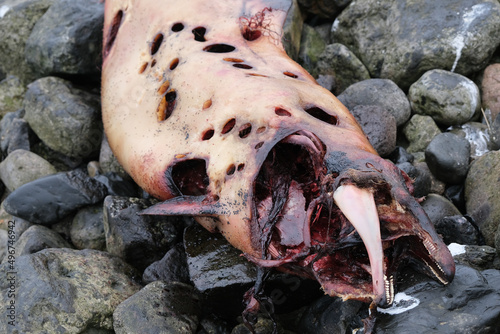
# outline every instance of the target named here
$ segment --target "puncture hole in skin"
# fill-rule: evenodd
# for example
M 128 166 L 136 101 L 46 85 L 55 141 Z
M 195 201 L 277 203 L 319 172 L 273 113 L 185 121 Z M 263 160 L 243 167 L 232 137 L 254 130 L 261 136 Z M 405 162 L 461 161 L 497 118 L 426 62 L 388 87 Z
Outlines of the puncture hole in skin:
M 179 32 L 183 30 L 184 29 L 184 25 L 182 23 L 178 22 L 179 23 L 175 23 L 172 27 L 171 30 L 174 32 Z
M 194 39 L 197 41 L 201 42 L 205 42 L 206 41 L 205 37 L 206 29 L 205 27 L 197 27 L 192 30 L 192 31 L 194 35 Z
M 116 39 L 123 17 L 124 14 L 122 10 L 119 10 L 115 15 L 113 19 L 110 27 L 108 32 L 108 36 L 106 44 L 104 48 L 104 58 L 108 55 Z
M 232 119 L 228 120 L 225 124 L 222 129 L 221 134 L 225 134 L 229 132 L 234 128 L 236 121 L 233 117 Z
M 214 53 L 228 53 L 234 51 L 236 48 L 233 46 L 225 44 L 211 44 L 213 45 L 209 45 L 203 48 L 203 51 Z
M 337 125 L 338 121 L 336 116 L 332 115 L 329 114 L 320 108 L 318 107 L 311 107 L 304 110 L 310 115 L 322 121 L 332 125 Z
M 152 42 L 150 51 L 151 55 L 153 55 L 157 53 L 163 41 L 164 37 L 162 33 L 158 33 L 154 38 L 153 42 Z

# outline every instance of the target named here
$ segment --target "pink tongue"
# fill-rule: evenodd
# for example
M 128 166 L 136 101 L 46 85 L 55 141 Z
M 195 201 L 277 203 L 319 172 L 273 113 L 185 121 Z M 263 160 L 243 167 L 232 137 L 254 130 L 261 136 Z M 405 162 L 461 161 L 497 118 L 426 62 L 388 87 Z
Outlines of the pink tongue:
M 282 211 L 283 215 L 276 225 L 276 227 L 279 231 L 281 239 L 280 244 L 287 246 L 296 246 L 302 243 L 302 242 L 307 243 L 309 236 L 309 229 L 304 225 L 309 223 L 306 220 L 306 213 L 305 208 L 306 200 L 301 189 L 296 181 L 292 181 L 290 185 L 288 199 Z
M 373 288 L 376 303 L 385 303 L 386 294 L 385 293 L 385 285 L 383 263 L 383 254 L 380 231 L 380 225 L 377 211 L 373 195 L 369 190 L 358 188 L 353 185 L 344 185 L 337 188 L 333 195 L 334 201 L 359 234 L 364 243 L 368 253 L 371 269 Z

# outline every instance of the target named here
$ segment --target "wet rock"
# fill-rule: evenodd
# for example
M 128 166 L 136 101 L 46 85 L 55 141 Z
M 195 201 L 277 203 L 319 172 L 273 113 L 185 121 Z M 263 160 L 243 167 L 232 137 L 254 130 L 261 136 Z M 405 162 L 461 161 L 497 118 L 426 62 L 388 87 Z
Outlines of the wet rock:
M 403 132 L 406 137 L 410 143 L 407 149 L 409 153 L 424 151 L 430 143 L 434 137 L 441 133 L 440 129 L 438 127 L 434 121 L 430 116 L 413 115 L 409 122 L 403 127 Z
M 438 123 L 446 126 L 463 124 L 470 120 L 476 112 L 479 112 L 481 106 L 479 89 L 470 79 L 458 74 L 442 70 L 432 70 L 423 74 L 419 80 L 412 84 L 409 90 L 409 98 L 412 110 L 418 114 L 431 116 Z
M 318 67 L 318 73 L 321 75 L 331 76 L 333 81 L 332 88 L 329 88 L 336 96 L 343 92 L 346 88 L 355 83 L 370 79 L 368 71 L 361 61 L 356 56 L 356 55 L 345 46 L 338 43 L 334 43 L 326 46 L 323 52 L 319 55 L 317 67 Z
M 274 328 L 274 324 L 272 320 L 268 318 L 266 318 L 259 316 L 256 322 L 253 326 L 253 333 L 243 324 L 240 324 L 233 328 L 231 334 L 269 334 L 273 333 Z M 278 323 L 276 330 L 277 330 L 276 334 L 294 334 L 285 330 Z
M 27 62 L 40 73 L 44 75 L 55 74 L 91 74 L 98 75 L 101 62 L 102 33 L 104 16 L 104 4 L 98 0 L 89 0 L 84 2 L 68 0 L 56 0 L 43 16 L 38 20 L 26 42 L 25 54 Z
M 494 120 L 500 112 L 500 63 L 490 65 L 485 69 L 481 85 L 482 95 L 482 102 L 484 109 L 490 109 L 491 115 L 491 119 Z
M 456 208 L 454 204 L 444 197 L 440 195 L 436 194 L 429 194 L 426 198 L 421 204 L 422 207 L 434 225 L 440 222 L 444 217 L 460 215 L 460 211 Z
M 341 13 L 334 22 L 332 30 L 332 39 L 347 46 L 360 57 L 361 61 L 366 65 L 372 77 L 390 79 L 405 90 L 429 69 L 444 69 L 464 75 L 476 72 L 485 67 L 489 59 L 500 43 L 500 35 L 496 34 L 500 27 L 500 4 L 496 1 L 456 0 L 435 1 L 431 0 L 399 0 L 388 2 L 375 0 L 355 1 Z
M 480 232 L 478 227 L 471 220 L 471 219 L 461 215 L 457 215 L 451 216 L 444 217 L 435 224 L 436 231 L 443 236 L 443 239 L 446 244 L 454 243 L 470 245 L 479 245 L 483 243 L 484 239 Z
M 420 283 L 405 290 L 403 295 L 407 300 L 384 312 L 393 312 L 379 314 L 377 318 L 376 333 L 422 333 L 427 332 L 464 334 L 469 333 L 495 333 L 500 315 L 500 294 L 498 282 L 500 278 L 500 270 L 491 270 L 480 272 L 467 266 L 457 265 L 455 278 L 453 282 L 445 287 L 436 282 L 430 281 Z
M 139 215 L 138 213 L 143 210 L 152 205 L 151 201 L 143 199 L 112 196 L 107 196 L 104 201 L 104 228 L 106 240 L 106 248 L 109 253 L 118 256 L 138 269 L 142 272 L 147 266 L 156 261 L 161 259 L 166 252 L 176 244 L 180 237 L 180 232 L 184 226 L 182 217 L 158 216 Z
M 84 158 L 98 152 L 102 139 L 102 125 L 100 117 L 100 106 L 99 97 L 76 88 L 68 81 L 54 77 L 46 77 L 29 84 L 24 103 L 24 107 L 26 111 L 25 119 L 36 134 L 48 147 L 69 157 Z
M 286 52 L 288 56 L 294 60 L 298 60 L 298 55 L 300 48 L 300 43 L 304 20 L 298 4 L 296 0 L 291 0 L 291 7 L 288 12 L 283 28 L 283 45 Z
M 234 248 L 219 234 L 213 234 L 205 230 L 197 224 L 186 228 L 184 235 L 184 245 L 186 253 L 190 278 L 197 290 L 203 293 L 204 305 L 209 305 L 212 312 L 222 316 L 239 316 L 243 310 L 242 302 L 244 293 L 254 284 L 256 277 L 256 267 L 242 256 L 240 251 Z M 231 299 L 226 297 L 231 295 Z
M 13 192 L 4 200 L 3 205 L 6 211 L 14 216 L 22 218 L 33 223 L 42 224 L 53 224 L 67 215 L 84 206 L 99 203 L 106 195 L 106 189 L 103 184 L 87 176 L 83 170 L 79 169 L 68 172 L 65 172 L 47 176 L 26 184 L 18 188 Z
M 320 34 L 312 27 L 304 23 L 302 34 L 298 58 L 301 65 L 305 69 L 313 76 L 316 77 L 317 75 L 316 71 L 316 67 L 318 60 L 319 55 L 325 50 L 325 42 L 322 38 Z
M 83 208 L 76 214 L 71 223 L 70 234 L 71 241 L 76 248 L 81 249 L 85 249 L 106 250 L 106 242 L 104 233 L 103 212 L 103 206 L 100 204 Z
M 22 107 L 22 104 L 26 88 L 19 78 L 15 76 L 11 75 L 0 81 L 0 116 L 4 116 L 7 112 L 14 112 Z
M 370 142 L 380 156 L 384 157 L 387 156 L 394 151 L 396 144 L 396 134 L 397 130 L 396 121 L 393 115 L 388 111 L 378 106 L 358 105 L 350 110 L 353 115 L 360 125 L 368 138 Z
M 425 163 L 418 163 L 414 165 L 408 162 L 403 162 L 405 163 L 398 164 L 397 167 L 404 171 L 413 181 L 414 190 L 413 195 L 417 198 L 425 196 L 430 192 L 431 188 L 431 178 L 430 171 Z
M 395 118 L 398 126 L 404 124 L 410 117 L 411 112 L 409 102 L 405 94 L 395 83 L 390 80 L 384 79 L 369 79 L 353 84 L 343 91 L 337 98 L 350 110 L 359 105 L 377 105 L 389 111 Z
M 443 133 L 436 136 L 426 148 L 425 153 L 426 161 L 431 171 L 437 178 L 446 183 L 453 184 L 457 184 L 461 182 L 465 179 L 469 167 L 470 145 L 467 140 L 451 133 Z
M 231 331 L 228 324 L 224 321 L 212 315 L 211 317 L 210 315 L 205 317 L 200 321 L 200 325 L 203 331 L 198 333 L 203 334 L 201 333 L 212 334 L 229 334 L 232 332 Z
M 52 166 L 49 162 L 37 155 L 29 151 L 20 149 L 9 154 L 5 160 L 0 163 L 0 178 L 9 191 L 13 191 L 23 185 L 48 175 L 54 174 L 57 172 L 54 166 Z
M 457 184 L 459 185 L 454 185 L 450 186 L 445 190 L 443 195 L 448 199 L 462 212 L 466 212 L 465 203 L 465 198 L 464 194 L 465 190 L 463 184 Z
M 363 302 L 351 300 L 343 302 L 340 298 L 333 298 L 329 296 L 325 296 L 312 303 L 307 309 L 300 320 L 297 333 L 310 334 L 345 333 L 352 333 L 354 329 L 363 327 L 362 320 L 359 313 L 363 308 Z
M 317 15 L 322 18 L 333 19 L 336 15 L 340 13 L 342 9 L 346 7 L 352 0 L 298 0 L 301 7 L 307 12 L 311 14 Z
M 109 195 L 116 196 L 121 196 L 132 197 L 137 196 L 138 190 L 137 192 L 136 184 L 129 178 L 125 179 L 118 174 L 111 172 L 106 173 L 97 175 L 93 178 L 106 186 Z
M 395 164 L 400 164 L 406 162 L 412 163 L 414 160 L 414 156 L 410 153 L 407 152 L 406 149 L 398 145 L 395 149 L 387 158 Z
M 20 78 L 21 82 L 27 83 L 35 79 L 37 76 L 36 72 L 25 62 L 25 44 L 35 24 L 38 20 L 48 9 L 55 0 L 7 0 L 2 2 L 2 9 L 0 17 L 0 30 L 2 34 L 0 41 L 0 72 L 15 75 Z
M 495 249 L 489 246 L 484 245 L 480 246 L 476 245 L 465 245 L 461 247 L 465 250 L 459 254 L 453 256 L 456 262 L 473 268 L 480 271 L 490 269 L 490 268 L 499 269 L 495 267 L 495 260 L 499 257 Z
M 33 225 L 26 230 L 19 238 L 15 245 L 16 251 L 16 256 L 26 255 L 35 253 L 47 248 L 74 248 L 56 232 L 44 226 L 37 225 Z
M 116 309 L 113 316 L 115 334 L 141 333 L 195 333 L 198 325 L 201 307 L 199 293 L 191 286 L 183 283 L 175 282 L 166 282 L 158 281 L 149 284 L 138 292 L 120 304 Z
M 491 140 L 488 127 L 488 125 L 477 122 L 468 122 L 468 123 L 452 128 L 449 132 L 460 136 L 466 139 L 469 143 L 471 148 L 470 153 L 470 158 L 474 159 L 481 156 L 489 151 L 494 149 L 494 145 Z
M 493 247 L 495 245 L 494 236 L 500 222 L 500 193 L 498 190 L 500 186 L 500 151 L 493 151 L 486 154 L 476 160 L 472 163 L 465 181 L 465 196 L 467 213 L 471 216 L 479 227 L 486 241 L 486 244 Z
M 143 283 L 147 284 L 156 281 L 160 280 L 165 282 L 169 282 L 173 281 L 187 283 L 190 281 L 186 255 L 183 244 L 179 244 L 169 250 L 161 260 L 154 262 L 145 269 L 142 278 Z
M 92 250 L 46 249 L 34 254 L 21 256 L 16 259 L 16 295 L 15 302 L 16 312 L 15 327 L 11 327 L 6 321 L 0 322 L 0 332 L 5 333 L 15 330 L 20 333 L 101 333 L 105 330 L 113 330 L 113 323 L 112 314 L 117 305 L 141 288 L 132 278 L 135 274 L 132 268 L 121 260 L 106 253 Z M 5 278 L 11 270 L 7 263 L 0 266 L 0 275 Z M 10 282 L 4 278 L 0 283 L 1 291 L 8 291 Z M 1 293 L 0 298 L 2 305 L 10 303 L 6 293 Z
M 25 113 L 23 109 L 20 109 L 14 112 L 9 112 L 4 115 L 0 121 L 0 148 L 4 154 L 7 153 L 12 135 L 10 134 L 18 131 L 12 131 L 13 123 L 14 121 L 22 119 Z
M 494 146 L 495 149 L 500 149 L 500 117 L 497 116 L 495 120 L 491 125 L 490 133 L 491 135 L 491 141 Z
M 102 139 L 99 158 L 99 164 L 101 169 L 103 173 L 113 172 L 116 173 L 124 178 L 130 178 L 118 161 L 112 152 L 110 147 L 106 136 L 104 135 Z
M 9 154 L 14 151 L 20 149 L 30 151 L 30 131 L 29 125 L 24 119 L 16 118 L 12 120 L 9 128 L 5 132 L 5 137 L 2 137 L 2 147 L 3 149 L 5 144 L 5 150 L 2 150 L 4 153 Z

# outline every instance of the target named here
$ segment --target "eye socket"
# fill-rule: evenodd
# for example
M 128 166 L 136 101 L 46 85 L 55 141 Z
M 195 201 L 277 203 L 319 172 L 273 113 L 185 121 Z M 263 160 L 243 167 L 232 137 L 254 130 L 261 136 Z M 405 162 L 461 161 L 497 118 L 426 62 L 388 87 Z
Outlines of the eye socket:
M 228 53 L 234 51 L 236 48 L 233 46 L 225 44 L 211 44 L 213 45 L 209 45 L 204 48 L 203 47 L 203 51 L 214 53 Z
M 337 125 L 338 121 L 337 117 L 329 114 L 320 108 L 318 107 L 312 107 L 304 110 L 310 115 L 326 123 L 333 125 Z
M 285 116 L 290 117 L 292 114 L 288 111 L 285 109 L 278 107 L 276 107 L 275 110 L 275 114 L 279 116 Z
M 206 166 L 206 161 L 202 159 L 191 159 L 178 162 L 171 168 L 171 179 L 179 192 L 183 195 L 188 195 L 195 196 L 206 195 L 209 182 Z
M 178 22 L 179 23 L 175 23 L 172 27 L 171 30 L 174 32 L 179 32 L 183 30 L 184 29 L 184 25 L 182 23 Z

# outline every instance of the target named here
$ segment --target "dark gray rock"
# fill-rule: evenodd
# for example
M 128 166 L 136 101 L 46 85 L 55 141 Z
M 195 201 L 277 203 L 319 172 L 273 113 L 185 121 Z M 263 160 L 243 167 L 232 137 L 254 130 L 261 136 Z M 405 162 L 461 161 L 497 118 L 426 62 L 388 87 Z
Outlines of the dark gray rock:
M 398 164 L 397 167 L 404 171 L 413 181 L 413 185 L 414 189 L 413 195 L 417 198 L 425 196 L 430 192 L 431 188 L 431 181 L 432 183 L 430 172 L 425 163 L 417 163 L 413 165 L 408 162 L 403 162 L 405 163 Z
M 353 84 L 343 91 L 337 98 L 350 110 L 359 105 L 377 105 L 389 111 L 395 118 L 398 126 L 404 124 L 410 117 L 411 111 L 409 102 L 405 94 L 395 83 L 390 80 L 384 79 L 369 79 Z
M 7 153 L 12 135 L 9 134 L 14 131 L 12 131 L 13 123 L 15 120 L 22 119 L 25 113 L 23 109 L 20 109 L 14 112 L 9 112 L 4 115 L 0 121 L 0 148 L 3 153 Z
M 83 208 L 76 214 L 72 221 L 70 229 L 70 235 L 71 241 L 76 248 L 81 249 L 85 249 L 106 250 L 106 241 L 104 233 L 103 212 L 103 206 L 99 204 Z
M 256 267 L 242 256 L 240 251 L 234 248 L 219 234 L 212 234 L 196 224 L 185 229 L 184 237 L 184 244 L 189 268 L 190 278 L 197 290 L 203 293 L 205 305 L 210 305 L 211 310 L 216 312 L 216 314 L 223 314 L 227 315 L 231 314 L 235 316 L 240 315 L 243 310 L 242 302 L 244 293 L 254 284 L 256 277 Z M 226 297 L 231 295 L 231 299 Z
M 469 122 L 460 126 L 453 127 L 450 132 L 458 135 L 464 138 L 469 141 L 471 147 L 470 158 L 474 159 L 483 155 L 491 150 L 493 150 L 496 148 L 493 142 L 492 142 L 488 125 L 477 122 Z
M 317 15 L 320 17 L 325 18 L 332 19 L 340 13 L 342 9 L 346 7 L 352 0 L 297 0 L 303 9 L 307 12 L 311 14 Z
M 362 128 L 375 150 L 383 157 L 387 156 L 394 151 L 396 144 L 396 134 L 397 130 L 396 121 L 393 115 L 388 111 L 378 106 L 358 105 L 351 109 L 350 111 Z
M 3 150 L 7 155 L 14 151 L 20 149 L 30 151 L 30 134 L 31 130 L 28 123 L 24 119 L 18 118 L 14 118 L 6 132 L 5 137 L 2 137 L 2 144 L 5 143 L 5 150 Z
M 113 325 L 115 333 L 119 334 L 142 333 L 196 333 L 201 309 L 199 293 L 191 286 L 183 283 L 175 282 L 167 282 L 157 281 L 149 284 L 138 292 L 120 304 L 116 309 L 113 315 Z
M 57 171 L 54 166 L 44 159 L 37 155 L 29 151 L 21 149 L 18 149 L 7 156 L 5 160 L 0 163 L 0 178 L 9 191 L 13 191 L 23 185 L 49 175 L 55 174 Z
M 24 100 L 25 118 L 31 128 L 44 143 L 53 150 L 74 158 L 84 158 L 98 152 L 102 139 L 102 124 L 100 114 L 100 107 L 99 96 L 74 88 L 70 82 L 56 77 L 45 77 L 30 84 Z
M 280 334 L 294 334 L 284 330 L 280 324 L 276 324 L 276 332 L 274 332 L 275 325 L 272 320 L 263 316 L 258 316 L 257 320 L 253 326 L 253 332 L 244 324 L 242 323 L 234 327 L 230 334 L 269 334 L 273 333 Z
M 500 4 L 494 0 L 485 1 L 473 0 L 446 0 L 437 2 L 433 0 L 398 0 L 390 1 L 367 0 L 353 2 L 335 20 L 332 30 L 332 39 L 349 47 L 367 67 L 372 77 L 390 79 L 405 90 L 429 69 L 444 69 L 464 75 L 479 71 L 487 65 L 489 59 L 500 43 L 500 35 L 496 34 L 500 27 Z
M 376 334 L 403 333 L 444 333 L 449 334 L 490 333 L 497 333 L 500 319 L 500 292 L 498 282 L 500 282 L 500 270 L 489 270 L 483 274 L 472 268 L 457 264 L 455 280 L 445 287 L 433 281 L 423 282 L 405 290 L 404 293 L 414 299 L 411 306 L 411 302 L 401 303 L 398 314 L 389 314 L 379 313 L 377 317 Z M 391 311 L 398 312 L 394 307 Z
M 153 204 L 151 201 L 143 199 L 112 196 L 107 196 L 104 201 L 104 228 L 106 240 L 106 248 L 109 253 L 120 257 L 141 271 L 141 272 L 152 263 L 162 258 L 166 252 L 174 246 L 180 238 L 180 233 L 184 226 L 182 217 L 138 215 L 138 213 Z
M 398 164 L 406 162 L 412 163 L 414 161 L 414 157 L 412 154 L 407 152 L 406 149 L 398 145 L 395 149 L 387 158 L 395 164 L 397 165 Z
M 112 313 L 118 304 L 140 289 L 139 285 L 131 278 L 136 274 L 131 267 L 121 260 L 106 253 L 92 250 L 79 251 L 67 249 L 46 249 L 34 254 L 17 257 L 15 265 L 16 273 L 13 279 L 8 281 L 7 277 L 12 277 L 12 270 L 7 263 L 0 265 L 0 274 L 3 278 L 0 283 L 1 291 L 7 292 L 14 283 L 16 298 L 9 298 L 7 293 L 0 294 L 1 305 L 11 305 L 13 300 L 15 304 L 15 327 L 10 326 L 6 321 L 0 321 L 0 332 L 5 333 L 15 332 L 20 333 L 101 333 L 105 330 L 109 331 L 113 329 Z
M 421 75 L 423 76 L 410 86 L 408 97 L 413 111 L 418 114 L 431 116 L 437 123 L 447 126 L 464 124 L 472 118 L 479 111 L 481 106 L 479 89 L 473 81 L 461 75 L 447 71 L 441 70 L 431 70 Z
M 13 192 L 4 200 L 3 205 L 6 211 L 14 216 L 22 218 L 33 223 L 44 224 L 52 224 L 69 214 L 84 206 L 99 203 L 106 195 L 106 189 L 103 184 L 87 176 L 84 171 L 79 169 L 68 172 L 65 172 L 47 176 L 26 184 L 18 188 Z
M 2 116 L 9 112 L 14 112 L 21 108 L 26 88 L 25 86 L 17 76 L 10 75 L 4 79 L 0 79 L 0 116 Z
M 444 197 L 440 195 L 436 194 L 429 194 L 426 198 L 421 204 L 422 207 L 426 213 L 433 224 L 439 223 L 444 217 L 460 215 L 460 211 L 456 208 L 454 204 Z
M 410 120 L 403 128 L 403 132 L 410 144 L 407 149 L 408 153 L 413 153 L 425 150 L 434 137 L 441 133 L 439 128 L 434 121 L 430 116 L 413 115 Z
M 124 178 L 130 178 L 118 161 L 112 152 L 110 147 L 106 136 L 104 135 L 102 139 L 99 158 L 99 165 L 103 173 L 113 172 L 116 173 Z
M 364 308 L 363 302 L 351 300 L 343 302 L 341 299 L 328 296 L 324 296 L 310 305 L 305 312 L 299 322 L 297 333 L 310 334 L 345 333 L 351 333 L 354 329 L 363 327 L 362 319 L 358 313 Z
M 40 73 L 44 75 L 55 74 L 99 74 L 99 70 L 102 59 L 101 55 L 102 35 L 104 16 L 104 2 L 97 0 L 78 1 L 66 0 L 56 0 L 43 16 L 38 20 L 26 42 L 25 54 L 27 62 Z
M 443 133 L 436 136 L 426 148 L 425 153 L 426 161 L 432 173 L 440 180 L 446 183 L 453 184 L 457 184 L 461 182 L 465 179 L 469 167 L 470 145 L 467 140 L 451 133 Z
M 495 149 L 500 149 L 500 117 L 497 116 L 493 123 L 491 125 L 490 133 L 491 137 L 491 141 L 494 146 Z
M 15 75 L 20 78 L 22 82 L 29 83 L 37 77 L 36 72 L 26 63 L 24 51 L 26 42 L 35 24 L 38 20 L 48 9 L 55 0 L 4 0 L 2 3 L 2 13 L 0 21 L 0 30 L 2 34 L 0 41 L 0 72 Z
M 493 247 L 495 246 L 495 234 L 500 223 L 500 193 L 498 190 L 500 186 L 500 151 L 492 151 L 475 160 L 471 165 L 465 183 L 465 196 L 467 213 L 471 216 L 479 227 L 486 241 L 486 244 Z M 497 244 L 497 251 L 499 248 L 500 244 Z
M 361 61 L 344 45 L 338 43 L 334 43 L 326 46 L 323 52 L 319 55 L 317 67 L 319 75 L 331 76 L 333 81 L 332 88 L 328 88 L 336 95 L 338 95 L 344 91 L 349 86 L 358 82 L 370 79 L 368 71 Z
M 16 252 L 16 256 L 26 255 L 35 253 L 47 248 L 73 248 L 71 244 L 70 244 L 65 240 L 56 232 L 44 226 L 37 225 L 33 225 L 26 230 L 19 238 L 15 245 Z
M 96 175 L 94 179 L 100 182 L 106 186 L 109 195 L 118 196 L 134 197 L 138 195 L 137 186 L 129 177 L 125 179 L 118 174 L 113 172 L 108 172 L 108 173 Z
M 457 215 L 453 216 L 447 216 L 438 221 L 435 225 L 436 231 L 443 236 L 443 239 L 446 244 L 455 243 L 469 245 L 480 245 L 483 243 L 484 239 L 480 232 L 478 227 L 470 220 L 466 217 L 462 215 Z
M 491 268 L 498 269 L 495 263 L 498 259 L 498 255 L 496 249 L 489 246 L 483 245 L 482 246 L 476 245 L 464 245 L 463 248 L 465 252 L 453 256 L 457 263 L 463 264 L 471 267 L 479 271 L 491 269 Z
M 178 244 L 167 252 L 161 260 L 154 262 L 145 269 L 142 278 L 143 283 L 147 284 L 159 280 L 166 282 L 175 281 L 185 283 L 189 283 L 190 279 L 184 247 L 182 244 Z

